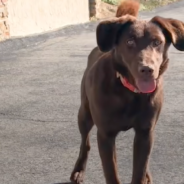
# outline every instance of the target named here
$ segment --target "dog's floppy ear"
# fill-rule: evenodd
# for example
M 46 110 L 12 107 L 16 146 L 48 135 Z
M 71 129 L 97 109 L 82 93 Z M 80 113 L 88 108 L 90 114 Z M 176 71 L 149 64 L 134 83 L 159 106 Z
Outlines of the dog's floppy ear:
M 184 51 L 184 23 L 178 20 L 169 18 L 165 18 L 157 16 L 156 16 L 150 21 L 156 24 L 162 29 L 167 41 L 172 42 L 172 43 L 176 49 L 181 50 L 179 51 Z
M 134 22 L 136 19 L 136 18 L 130 15 L 126 15 L 119 18 L 114 18 L 110 20 L 102 21 L 97 27 L 96 34 L 97 42 L 99 49 L 103 52 L 107 52 L 111 50 L 115 45 L 117 38 L 118 33 L 120 29 L 123 30 L 123 26 L 127 25 L 126 24 Z

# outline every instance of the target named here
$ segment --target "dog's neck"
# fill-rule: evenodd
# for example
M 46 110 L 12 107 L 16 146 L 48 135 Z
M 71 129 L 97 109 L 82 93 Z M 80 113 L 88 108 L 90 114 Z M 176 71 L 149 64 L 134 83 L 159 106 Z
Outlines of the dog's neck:
M 118 72 L 116 72 L 116 76 L 119 80 L 120 79 L 121 82 L 124 86 L 125 87 L 129 89 L 131 91 L 135 93 L 140 93 L 138 89 L 133 85 L 129 83 L 128 79 L 124 77 Z

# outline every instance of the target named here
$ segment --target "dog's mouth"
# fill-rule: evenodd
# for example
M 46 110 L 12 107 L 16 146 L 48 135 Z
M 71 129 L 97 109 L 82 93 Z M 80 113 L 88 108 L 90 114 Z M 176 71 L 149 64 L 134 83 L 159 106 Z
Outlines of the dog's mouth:
M 137 79 L 136 78 L 135 83 L 138 89 L 141 93 L 153 93 L 151 92 L 155 91 L 155 90 L 157 86 L 157 80 L 155 79 L 151 79 L 145 80 L 141 79 Z

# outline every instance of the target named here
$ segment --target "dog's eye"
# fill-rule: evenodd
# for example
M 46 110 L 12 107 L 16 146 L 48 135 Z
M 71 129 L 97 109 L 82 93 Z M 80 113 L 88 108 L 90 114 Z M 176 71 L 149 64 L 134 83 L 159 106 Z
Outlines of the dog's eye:
M 135 42 L 134 38 L 131 38 L 127 40 L 127 45 L 130 46 L 134 45 L 135 43 Z
M 153 46 L 154 47 L 160 46 L 159 45 L 163 42 L 159 40 L 155 40 L 152 42 Z

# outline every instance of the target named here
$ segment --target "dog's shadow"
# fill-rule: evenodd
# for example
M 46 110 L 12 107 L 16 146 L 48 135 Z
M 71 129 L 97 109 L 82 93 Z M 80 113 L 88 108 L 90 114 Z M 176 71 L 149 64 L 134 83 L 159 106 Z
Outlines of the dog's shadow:
M 55 184 L 75 184 L 71 182 L 62 182 L 60 183 L 52 183 Z M 131 183 L 127 183 L 125 184 L 129 184 Z
M 75 184 L 71 182 L 62 182 L 60 183 L 52 183 L 55 184 Z

